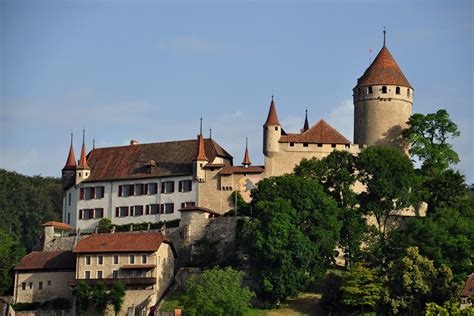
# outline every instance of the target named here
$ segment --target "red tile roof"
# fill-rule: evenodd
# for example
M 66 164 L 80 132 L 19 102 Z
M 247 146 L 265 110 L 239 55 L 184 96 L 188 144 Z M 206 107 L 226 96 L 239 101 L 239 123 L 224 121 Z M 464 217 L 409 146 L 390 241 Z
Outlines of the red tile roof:
M 206 161 L 208 160 L 205 154 L 204 145 L 204 139 L 202 133 L 198 135 L 198 143 L 196 148 L 196 152 L 194 156 L 194 161 Z
M 468 276 L 468 277 L 461 293 L 461 297 L 469 297 L 473 295 L 474 295 L 474 273 Z
M 21 259 L 17 266 L 16 265 L 15 270 L 66 270 L 75 271 L 76 265 L 75 255 L 70 251 L 55 251 L 47 252 L 33 251 Z
M 260 166 L 251 166 L 247 167 L 239 166 L 226 166 L 222 168 L 222 169 L 219 173 L 222 175 L 240 174 L 247 173 L 259 174 L 264 172 L 264 168 Z
M 67 160 L 63 170 L 75 170 L 77 165 L 72 142 L 71 143 Z
M 297 143 L 309 143 L 332 144 L 350 144 L 351 142 L 347 139 L 335 129 L 329 125 L 326 121 L 320 120 L 319 122 L 304 132 L 300 134 L 292 134 L 282 135 L 279 142 L 286 143 L 292 142 Z
M 89 166 L 87 162 L 86 151 L 85 145 L 83 142 L 82 146 L 80 158 L 79 164 L 77 168 L 80 169 L 89 169 Z
M 75 253 L 96 253 L 119 252 L 153 252 L 159 249 L 160 245 L 163 243 L 169 243 L 160 232 L 128 232 L 126 233 L 116 233 L 94 234 L 87 237 L 79 241 L 73 251 Z
M 272 98 L 268 114 L 267 119 L 264 125 L 264 127 L 266 127 L 270 125 L 280 125 L 280 123 L 279 123 L 276 111 L 276 107 L 272 95 Z
M 193 171 L 193 160 L 196 148 L 198 144 L 198 139 L 190 140 L 177 141 L 157 143 L 141 144 L 104 148 L 98 148 L 94 149 L 89 153 L 88 162 L 91 168 L 91 176 L 84 182 L 140 178 L 146 178 L 177 175 L 192 175 Z M 226 158 L 232 161 L 232 156 L 212 139 L 204 139 L 204 148 L 206 157 L 212 162 L 217 157 L 221 157 Z
M 191 206 L 187 206 L 178 210 L 181 212 L 184 212 L 199 211 L 216 215 L 222 215 L 210 209 L 203 207 Z
M 54 221 L 50 221 L 43 224 L 42 225 L 43 227 L 52 226 L 53 226 L 60 229 L 67 230 L 72 230 L 72 227 L 68 224 Z
M 402 72 L 400 68 L 396 62 L 387 48 L 383 47 L 373 62 L 359 79 L 356 87 L 372 85 L 380 85 L 382 84 L 403 86 L 412 88 L 410 84 Z

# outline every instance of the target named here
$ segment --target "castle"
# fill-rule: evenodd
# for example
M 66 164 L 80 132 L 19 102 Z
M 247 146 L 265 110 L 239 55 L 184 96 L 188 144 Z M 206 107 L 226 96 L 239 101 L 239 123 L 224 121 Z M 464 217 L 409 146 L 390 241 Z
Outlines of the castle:
M 230 195 L 237 190 L 248 201 L 250 197 L 250 191 L 263 178 L 290 173 L 303 158 L 322 158 L 335 150 L 344 150 L 357 155 L 364 146 L 376 144 L 394 146 L 403 150 L 407 148 L 401 138 L 401 132 L 412 113 L 413 89 L 386 46 L 384 37 L 384 45 L 374 60 L 358 80 L 353 90 L 354 114 L 354 144 L 323 120 L 311 126 L 306 115 L 303 128 L 295 134 L 285 132 L 278 119 L 276 103 L 272 97 L 267 118 L 263 126 L 263 144 L 264 166 L 252 166 L 246 147 L 242 166 L 234 166 L 232 156 L 212 138 L 203 138 L 202 129 L 196 139 L 145 144 L 132 140 L 128 146 L 94 148 L 87 155 L 84 139 L 78 164 L 75 158 L 72 142 L 66 164 L 62 170 L 64 194 L 63 222 L 69 224 L 75 229 L 92 230 L 101 218 L 109 218 L 115 225 L 146 222 L 168 221 L 181 218 L 179 210 L 193 207 L 208 210 L 208 214 L 223 214 L 235 207 Z

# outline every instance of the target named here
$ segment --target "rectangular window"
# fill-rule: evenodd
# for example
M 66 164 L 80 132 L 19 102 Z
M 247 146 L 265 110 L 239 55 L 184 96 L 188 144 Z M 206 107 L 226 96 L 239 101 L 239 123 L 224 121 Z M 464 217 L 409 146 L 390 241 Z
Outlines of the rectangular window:
M 91 263 L 91 256 L 86 256 L 85 259 L 85 263 L 86 265 L 90 265 Z
M 182 203 L 181 204 L 181 208 L 189 207 L 191 206 L 195 206 L 195 202 L 184 202 Z
M 162 182 L 161 193 L 166 193 L 164 194 L 173 193 L 174 191 L 174 185 L 175 185 L 174 181 L 164 181 L 166 182 Z
M 290 142 L 289 146 L 292 147 L 294 147 L 294 142 Z
M 142 255 L 142 264 L 146 264 L 147 262 L 147 257 L 149 256 L 145 255 Z
M 143 206 L 141 205 L 136 205 L 138 206 L 134 206 L 134 216 L 142 216 L 143 214 Z
M 323 144 L 319 143 L 318 142 L 317 147 L 323 147 Z
M 127 217 L 129 213 L 129 208 L 127 207 L 120 207 L 119 210 L 120 214 L 119 212 L 119 217 Z
M 71 213 L 68 213 L 67 216 L 67 224 L 70 224 L 70 220 L 71 216 L 70 217 Z
M 104 257 L 101 255 L 100 254 L 97 258 L 97 261 L 98 265 L 103 265 L 103 263 Z
M 192 180 L 181 180 L 183 181 L 179 181 L 179 192 L 188 192 L 192 191 Z
M 68 195 L 68 205 L 71 206 L 72 200 L 72 196 L 70 192 Z
M 130 196 L 134 196 L 135 194 L 135 187 L 133 184 L 128 186 L 128 192 L 129 190 L 128 195 Z
M 93 219 L 94 217 L 94 209 L 86 209 L 82 210 L 82 218 L 87 220 L 88 219 Z
M 119 256 L 118 255 L 114 255 L 113 258 L 113 263 L 115 264 L 119 264 Z
M 331 144 L 332 149 L 333 148 L 336 148 L 336 144 Z
M 129 255 L 129 262 L 130 264 L 134 264 L 135 262 L 135 256 L 133 255 Z
M 104 198 L 104 194 L 105 188 L 104 186 L 98 186 L 100 187 L 96 187 L 95 197 L 96 199 L 100 199 Z
M 118 190 L 118 195 L 119 197 L 123 196 L 123 186 L 121 185 L 119 185 Z
M 113 270 L 112 273 L 112 277 L 116 279 L 117 277 L 118 279 L 118 270 Z
M 150 207 L 150 212 L 152 215 L 160 213 L 159 212 L 159 204 L 151 204 Z
M 29 289 L 33 289 L 33 283 L 31 282 L 29 282 Z
M 97 279 L 102 279 L 103 277 L 103 271 L 97 271 Z
M 172 203 L 164 203 L 166 204 L 161 204 L 161 214 L 170 214 L 174 213 L 174 204 Z
M 95 210 L 95 214 L 94 218 L 103 218 L 104 213 L 104 209 L 102 208 L 96 208 Z
M 41 290 L 43 289 L 43 282 L 39 282 L 38 286 L 39 285 L 38 287 L 40 291 Z
M 85 279 L 90 279 L 91 277 L 91 272 L 89 271 L 85 271 Z
M 157 183 L 149 183 L 148 186 L 148 195 L 154 195 L 158 193 L 158 187 Z
M 135 187 L 135 195 L 139 196 L 142 195 L 146 194 L 145 191 L 144 184 L 136 184 Z
M 86 188 L 84 188 L 85 195 L 84 199 L 86 200 L 90 200 L 94 198 L 93 193 L 94 195 L 94 191 L 93 189 L 95 188 L 88 187 Z
M 26 290 L 26 282 L 22 282 L 21 286 L 22 290 Z
M 303 147 L 308 147 L 308 143 L 303 143 Z
M 48 286 L 51 286 L 52 285 L 52 281 L 50 280 L 48 280 L 47 283 Z
M 80 200 L 83 200 L 84 198 L 84 188 L 80 188 Z

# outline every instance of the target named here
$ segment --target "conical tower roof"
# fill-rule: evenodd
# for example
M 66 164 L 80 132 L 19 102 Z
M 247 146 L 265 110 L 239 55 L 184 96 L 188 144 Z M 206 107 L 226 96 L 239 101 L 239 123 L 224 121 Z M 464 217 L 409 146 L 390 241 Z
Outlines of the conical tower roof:
M 275 103 L 272 95 L 272 98 L 270 106 L 269 111 L 266 122 L 265 121 L 264 127 L 266 127 L 272 125 L 276 125 L 280 126 L 277 115 Z
M 87 163 L 86 151 L 85 142 L 85 132 L 83 129 L 83 143 L 82 145 L 80 159 L 79 164 L 77 168 L 80 169 L 90 169 L 90 168 Z
M 356 88 L 357 87 L 373 85 L 395 85 L 407 87 L 412 88 L 411 86 L 393 57 L 387 47 L 383 46 L 375 59 L 372 63 L 358 80 Z
M 75 170 L 77 166 L 76 161 L 73 145 L 73 134 L 71 134 L 71 142 L 68 157 L 65 165 L 63 169 L 64 170 Z
M 204 137 L 203 139 L 202 131 L 198 136 L 198 142 L 195 155 L 193 161 L 208 161 L 208 160 L 205 154 L 204 141 Z
M 307 113 L 308 112 L 306 109 L 305 114 L 305 119 L 303 129 L 302 128 L 301 132 L 304 132 L 308 130 L 309 129 L 309 125 Z
M 244 158 L 242 162 L 242 165 L 245 166 L 250 166 L 251 164 L 251 162 L 249 158 L 248 147 L 248 140 L 246 137 L 246 146 L 245 151 Z

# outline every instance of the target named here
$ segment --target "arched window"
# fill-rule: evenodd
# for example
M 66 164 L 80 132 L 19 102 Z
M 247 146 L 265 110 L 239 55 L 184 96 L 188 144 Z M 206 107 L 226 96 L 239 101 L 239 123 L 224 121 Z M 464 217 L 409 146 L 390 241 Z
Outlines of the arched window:
M 386 86 L 382 86 L 382 93 L 385 94 L 387 93 L 387 87 Z
M 372 88 L 370 85 L 368 88 L 368 93 L 371 94 L 372 94 Z
M 396 87 L 396 94 L 400 94 L 400 87 Z
M 410 89 L 407 89 L 407 95 L 409 98 L 410 94 Z

